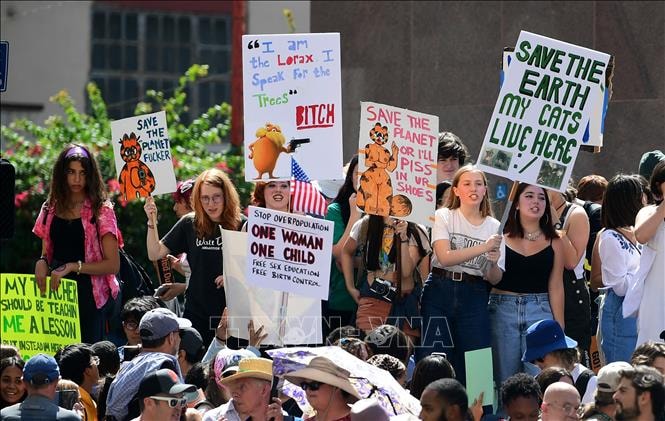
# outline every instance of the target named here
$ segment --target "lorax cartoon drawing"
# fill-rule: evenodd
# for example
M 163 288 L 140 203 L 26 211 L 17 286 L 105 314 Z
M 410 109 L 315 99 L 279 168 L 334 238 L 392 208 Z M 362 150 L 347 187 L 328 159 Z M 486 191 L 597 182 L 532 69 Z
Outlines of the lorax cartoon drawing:
M 156 182 L 154 175 L 148 166 L 140 160 L 142 150 L 139 142 L 139 138 L 132 132 L 129 136 L 125 133 L 120 142 L 120 155 L 125 164 L 122 169 L 119 176 L 120 189 L 125 200 L 131 200 L 142 197 L 147 197 L 155 190 Z
M 254 166 L 258 173 L 257 180 L 261 179 L 263 174 L 267 173 L 270 179 L 275 178 L 273 174 L 279 155 L 283 152 L 290 153 L 291 151 L 289 146 L 284 146 L 286 140 L 279 126 L 273 124 L 268 122 L 264 127 L 260 127 L 256 132 L 257 139 L 249 145 L 249 158 L 253 160 Z
M 364 153 L 365 157 L 364 163 L 367 169 L 361 174 L 356 205 L 361 209 L 370 214 L 385 216 L 390 215 L 390 203 L 393 192 L 389 173 L 394 171 L 397 167 L 398 153 L 398 148 L 394 141 L 391 143 L 391 151 L 382 146 L 388 142 L 388 128 L 378 123 L 369 131 L 370 138 L 374 143 L 369 144 L 359 152 Z

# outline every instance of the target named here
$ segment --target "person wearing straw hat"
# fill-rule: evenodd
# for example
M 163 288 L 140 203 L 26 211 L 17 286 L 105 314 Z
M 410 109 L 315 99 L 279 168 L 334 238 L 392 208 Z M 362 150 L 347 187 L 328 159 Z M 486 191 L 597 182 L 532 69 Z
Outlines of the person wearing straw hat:
M 272 360 L 264 358 L 244 358 L 239 361 L 237 367 L 228 367 L 222 374 L 222 379 L 217 382 L 230 390 L 232 399 L 215 411 L 214 415 L 230 421 L 238 421 L 250 419 L 254 421 L 266 421 L 272 419 L 276 421 L 282 421 L 287 414 L 281 409 L 281 399 L 270 397 L 273 378 L 272 369 Z M 216 419 L 211 417 L 213 411 L 208 411 L 204 417 L 204 421 Z
M 346 370 L 341 368 L 325 357 L 314 357 L 305 368 L 294 371 L 284 375 L 285 379 L 294 384 L 299 386 L 305 391 L 307 400 L 316 412 L 314 417 L 306 418 L 306 421 L 350 421 L 351 407 L 346 403 L 349 398 L 361 399 L 357 391 L 348 379 L 351 374 Z

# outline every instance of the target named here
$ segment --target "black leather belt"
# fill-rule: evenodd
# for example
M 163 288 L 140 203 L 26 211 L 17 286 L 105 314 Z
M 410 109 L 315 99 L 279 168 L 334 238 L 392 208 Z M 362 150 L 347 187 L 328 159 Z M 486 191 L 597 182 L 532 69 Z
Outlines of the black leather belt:
M 464 272 L 457 272 L 449 271 L 445 269 L 433 266 L 431 272 L 435 275 L 447 278 L 454 281 L 459 282 L 463 281 L 474 282 L 484 282 L 483 277 L 469 274 Z

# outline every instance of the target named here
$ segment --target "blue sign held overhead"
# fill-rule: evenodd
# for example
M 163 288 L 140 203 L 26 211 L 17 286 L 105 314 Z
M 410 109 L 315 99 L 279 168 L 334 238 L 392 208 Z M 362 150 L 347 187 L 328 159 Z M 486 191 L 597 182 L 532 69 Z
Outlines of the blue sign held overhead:
M 9 43 L 6 41 L 0 41 L 0 92 L 5 92 L 7 85 L 8 61 L 8 57 Z

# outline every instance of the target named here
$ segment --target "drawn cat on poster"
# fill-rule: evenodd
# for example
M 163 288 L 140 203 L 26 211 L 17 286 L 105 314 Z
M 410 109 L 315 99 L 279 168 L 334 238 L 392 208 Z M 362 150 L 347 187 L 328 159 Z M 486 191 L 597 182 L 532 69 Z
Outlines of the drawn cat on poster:
M 140 160 L 142 151 L 139 141 L 140 138 L 132 132 L 129 136 L 125 133 L 120 141 L 120 155 L 125 164 L 122 169 L 119 176 L 120 189 L 124 200 L 131 200 L 143 197 L 148 197 L 155 189 L 156 185 L 156 181 L 154 176 L 148 165 Z
M 365 155 L 364 162 L 367 169 L 361 174 L 357 197 L 357 206 L 366 213 L 384 216 L 389 216 L 390 214 L 393 191 L 390 175 L 397 167 L 398 153 L 398 148 L 393 140 L 390 151 L 382 145 L 388 143 L 388 127 L 378 123 L 370 130 L 369 136 L 373 143 L 367 144 L 364 149 L 358 152 Z

